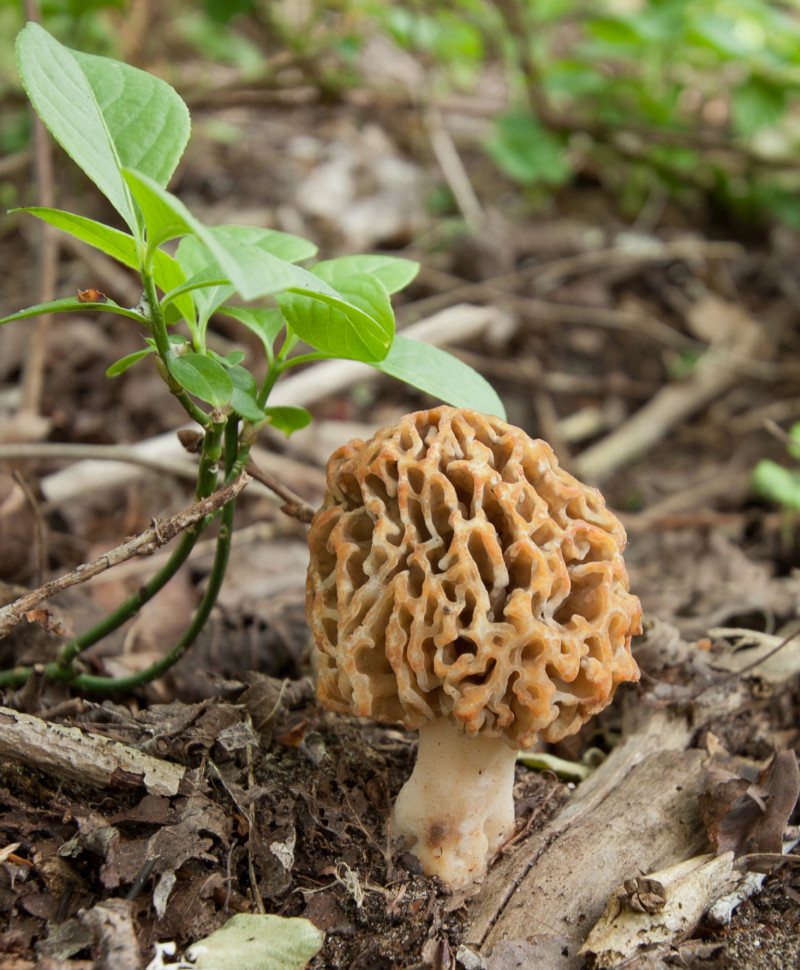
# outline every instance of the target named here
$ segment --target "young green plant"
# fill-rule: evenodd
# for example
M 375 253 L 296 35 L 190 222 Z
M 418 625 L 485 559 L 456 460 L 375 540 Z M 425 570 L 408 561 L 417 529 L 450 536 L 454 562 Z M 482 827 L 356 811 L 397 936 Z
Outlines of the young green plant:
M 781 509 L 781 524 L 780 537 L 782 552 L 785 556 L 791 556 L 796 548 L 800 515 L 800 464 L 790 469 L 769 459 L 761 459 L 756 465 L 751 476 L 750 485 L 751 489 L 758 497 L 777 503 Z M 785 437 L 787 453 L 796 463 L 800 462 L 800 422 L 792 425 Z
M 442 350 L 396 335 L 391 295 L 412 280 L 419 266 L 409 260 L 380 255 L 351 256 L 302 265 L 313 258 L 317 247 L 304 239 L 278 231 L 248 226 L 206 226 L 166 187 L 190 138 L 190 113 L 179 96 L 166 82 L 121 62 L 68 49 L 38 25 L 29 22 L 17 37 L 17 57 L 21 78 L 32 105 L 53 136 L 107 198 L 127 228 L 119 229 L 70 212 L 34 206 L 23 210 L 107 254 L 140 274 L 143 295 L 136 307 L 123 307 L 94 290 L 25 309 L 1 319 L 0 323 L 19 321 L 44 313 L 109 312 L 128 318 L 142 330 L 142 350 L 114 362 L 107 371 L 111 377 L 145 361 L 152 361 L 177 401 L 202 430 L 195 497 L 202 500 L 240 475 L 259 430 L 268 424 L 288 435 L 310 422 L 309 412 L 299 407 L 268 405 L 271 390 L 289 368 L 324 358 L 356 359 L 450 403 L 504 416 L 502 404 L 491 386 L 473 370 Z M 221 508 L 215 559 L 203 599 L 183 637 L 156 664 L 123 680 L 84 673 L 77 662 L 81 652 L 126 621 L 174 576 L 213 517 L 209 516 L 183 533 L 166 565 L 103 621 L 64 645 L 57 660 L 47 665 L 46 675 L 87 691 L 130 690 L 163 674 L 191 645 L 211 612 L 224 576 L 230 550 L 234 501 Z M 245 353 L 216 354 L 208 345 L 208 328 L 215 313 L 235 319 L 259 337 L 266 357 L 266 375 L 259 381 L 245 365 Z M 0 687 L 23 684 L 31 674 L 30 667 L 0 671 Z

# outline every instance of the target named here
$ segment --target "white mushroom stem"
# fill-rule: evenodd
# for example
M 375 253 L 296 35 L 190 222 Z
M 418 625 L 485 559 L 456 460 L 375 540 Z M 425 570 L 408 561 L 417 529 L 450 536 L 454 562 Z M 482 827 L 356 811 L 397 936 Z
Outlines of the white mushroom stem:
M 516 750 L 502 739 L 472 738 L 461 733 L 447 717 L 423 725 L 419 730 L 418 758 L 413 773 L 397 797 L 392 816 L 392 833 L 395 838 L 406 837 L 408 848 L 419 859 L 426 874 L 438 876 L 453 889 L 463 888 L 482 879 L 492 856 L 512 834 L 514 826 L 513 784 Z

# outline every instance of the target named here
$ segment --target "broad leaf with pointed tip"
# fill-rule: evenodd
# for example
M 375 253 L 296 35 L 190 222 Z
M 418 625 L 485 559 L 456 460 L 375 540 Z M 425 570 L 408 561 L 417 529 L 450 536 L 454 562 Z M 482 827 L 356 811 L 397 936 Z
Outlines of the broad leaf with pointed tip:
M 150 347 L 143 350 L 138 351 L 119 359 L 107 368 L 106 372 L 106 376 L 111 377 L 119 376 L 145 357 L 155 352 L 154 348 Z
M 154 191 L 151 183 L 142 180 L 141 174 L 133 170 L 125 169 L 122 173 L 126 183 L 131 190 L 143 214 L 147 238 L 147 252 L 148 256 L 155 252 L 163 243 L 171 239 L 192 233 L 193 229 L 174 205 L 159 192 Z
M 58 42 L 38 24 L 29 22 L 18 35 L 16 48 L 20 73 L 24 87 L 37 113 L 58 142 L 107 197 L 135 235 L 140 234 L 137 213 L 121 172 L 124 167 L 136 168 L 161 184 L 166 184 L 182 154 L 189 136 L 190 124 L 188 110 L 179 96 L 167 83 L 147 73 L 120 62 L 71 50 Z
M 324 353 L 339 357 L 367 361 L 383 359 L 388 351 L 394 334 L 394 316 L 387 290 L 378 278 L 365 274 L 353 274 L 340 281 L 336 297 L 332 299 L 325 293 L 305 293 L 292 288 L 289 292 L 277 294 L 276 300 L 287 322 L 302 340 Z
M 456 407 L 468 408 L 505 419 L 505 410 L 502 402 L 492 386 L 470 366 L 440 348 L 397 335 L 388 354 L 382 361 L 372 362 L 371 366 Z
M 148 319 L 137 311 L 121 307 L 112 301 L 102 302 L 84 302 L 74 298 L 65 298 L 32 306 L 0 319 L 1 324 L 52 313 L 60 313 L 76 311 L 85 312 L 112 312 L 130 318 L 146 325 L 148 324 Z
M 65 232 L 112 257 L 130 268 L 139 269 L 140 263 L 138 256 L 136 239 L 130 234 L 82 216 L 52 208 L 33 206 L 10 211 L 15 212 L 26 212 Z
M 282 431 L 289 437 L 295 431 L 307 426 L 312 420 L 311 415 L 306 409 L 294 406 L 275 406 L 265 408 L 264 410 L 269 419 L 270 424 L 277 429 Z
M 352 274 L 342 281 L 338 291 L 312 273 L 275 256 L 256 245 L 242 241 L 238 234 L 231 235 L 226 228 L 208 228 L 196 218 L 179 199 L 142 173 L 128 171 L 126 175 L 131 186 L 136 187 L 137 197 L 155 196 L 163 206 L 172 211 L 175 225 L 184 225 L 206 246 L 224 273 L 245 300 L 252 300 L 270 294 L 275 294 L 287 320 L 301 338 L 323 352 L 359 360 L 380 360 L 387 354 L 394 331 L 394 318 L 386 288 L 378 279 L 367 274 Z

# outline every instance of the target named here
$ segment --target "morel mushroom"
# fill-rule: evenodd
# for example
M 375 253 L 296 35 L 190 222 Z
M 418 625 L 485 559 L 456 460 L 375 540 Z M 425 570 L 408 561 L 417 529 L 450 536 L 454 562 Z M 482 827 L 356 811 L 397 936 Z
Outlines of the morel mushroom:
M 334 452 L 327 465 L 327 494 L 310 527 L 307 615 L 319 652 L 318 698 L 327 709 L 419 729 L 418 759 L 414 771 L 396 799 L 392 819 L 394 837 L 404 836 L 425 870 L 457 889 L 484 878 L 488 862 L 514 830 L 513 780 L 516 752 L 542 740 L 553 742 L 575 732 L 610 701 L 619 682 L 638 680 L 639 670 L 630 653 L 630 637 L 640 630 L 641 606 L 629 590 L 622 554 L 626 533 L 597 490 L 583 485 L 559 466 L 550 446 L 497 418 L 445 406 L 404 416 L 396 425 L 380 430 L 366 443 L 356 439 Z

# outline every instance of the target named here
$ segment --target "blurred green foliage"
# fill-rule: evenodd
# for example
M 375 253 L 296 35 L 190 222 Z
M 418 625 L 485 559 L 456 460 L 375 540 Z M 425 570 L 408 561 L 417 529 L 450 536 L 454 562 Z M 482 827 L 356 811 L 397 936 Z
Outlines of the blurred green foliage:
M 757 464 L 752 474 L 751 483 L 752 490 L 757 496 L 777 503 L 786 511 L 794 515 L 800 511 L 800 470 L 797 466 L 788 468 L 768 459 L 762 459 Z M 800 423 L 796 423 L 790 428 L 786 444 L 788 454 L 796 463 L 800 461 Z
M 800 0 L 596 0 L 311 0 L 177 0 L 167 8 L 151 7 L 144 56 L 168 65 L 192 52 L 205 61 L 232 65 L 248 83 L 281 85 L 284 76 L 271 73 L 274 54 L 284 52 L 296 74 L 287 83 L 315 83 L 326 98 L 362 82 L 358 57 L 376 33 L 414 57 L 425 71 L 425 98 L 453 92 L 474 92 L 501 67 L 506 96 L 481 147 L 530 203 L 545 204 L 565 185 L 598 184 L 630 219 L 651 202 L 674 200 L 702 218 L 701 204 L 748 223 L 778 220 L 800 229 L 800 171 L 795 163 L 800 147 Z M 119 56 L 120 34 L 133 0 L 42 0 L 41 17 L 48 30 L 71 47 Z M 28 124 L 14 72 L 10 46 L 0 45 L 0 150 L 11 151 L 25 143 Z M 13 37 L 22 24 L 21 0 L 0 0 L 0 36 Z
M 483 146 L 499 167 L 519 185 L 545 189 L 544 196 L 581 175 L 592 177 L 613 193 L 631 216 L 656 192 L 689 203 L 705 198 L 747 220 L 773 216 L 800 228 L 800 175 L 794 166 L 800 144 L 800 4 L 795 0 L 781 4 L 755 0 L 610 0 L 589 4 L 574 0 L 450 0 L 400 2 L 361 0 L 360 4 L 396 44 L 424 59 L 441 87 L 443 79 L 460 88 L 475 87 L 491 63 L 504 64 L 509 103 Z

